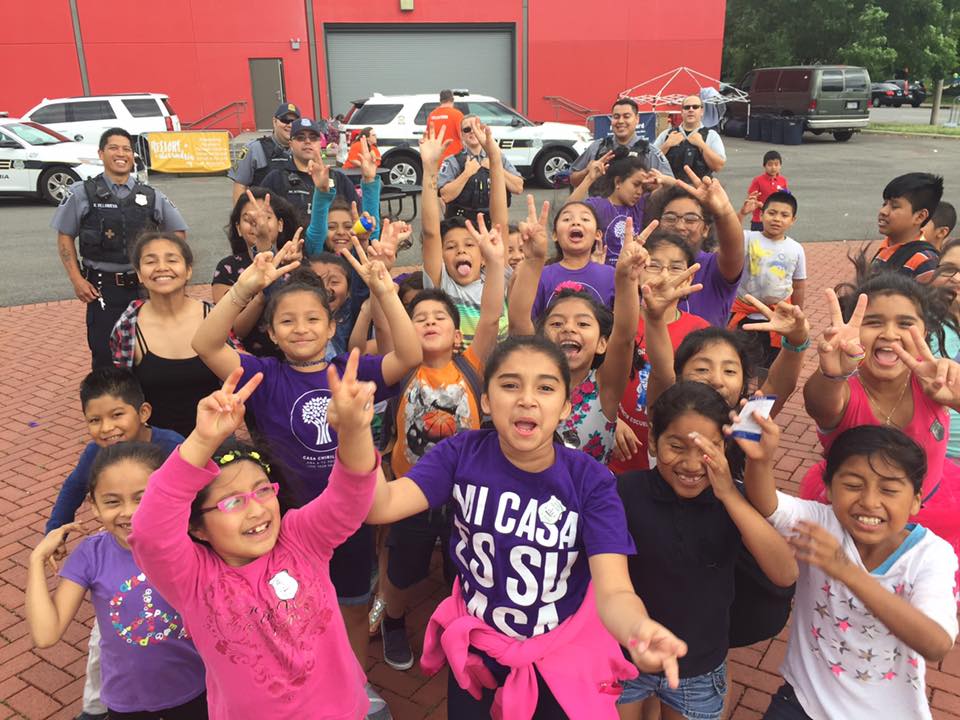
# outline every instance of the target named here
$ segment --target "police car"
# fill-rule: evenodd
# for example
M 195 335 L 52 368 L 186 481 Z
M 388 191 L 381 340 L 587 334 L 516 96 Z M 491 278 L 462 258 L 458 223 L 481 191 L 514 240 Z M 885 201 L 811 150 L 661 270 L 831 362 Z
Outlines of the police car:
M 534 177 L 542 186 L 553 186 L 558 176 L 594 140 L 585 126 L 553 122 L 534 123 L 491 96 L 473 95 L 466 91 L 454 90 L 455 106 L 465 114 L 477 115 L 481 121 L 490 127 L 506 158 L 526 177 Z M 375 92 L 372 97 L 354 101 L 344 123 L 347 132 L 369 126 L 376 131 L 383 167 L 390 170 L 388 185 L 420 185 L 422 178 L 422 168 L 419 157 L 419 141 L 425 131 L 427 115 L 439 105 L 438 94 L 384 95 Z
M 0 193 L 38 195 L 51 204 L 58 204 L 68 193 L 70 184 L 98 175 L 104 169 L 98 157 L 97 146 L 72 141 L 55 131 L 37 123 L 13 118 L 0 118 Z

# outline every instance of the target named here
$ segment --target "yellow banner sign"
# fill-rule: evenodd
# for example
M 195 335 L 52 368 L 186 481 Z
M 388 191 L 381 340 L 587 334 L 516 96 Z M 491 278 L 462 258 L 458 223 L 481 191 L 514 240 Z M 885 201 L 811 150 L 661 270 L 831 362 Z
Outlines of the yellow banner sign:
M 150 158 L 150 170 L 172 173 L 202 173 L 221 172 L 227 170 L 231 167 L 229 136 L 227 132 L 209 131 L 211 132 L 177 132 L 147 133 Z

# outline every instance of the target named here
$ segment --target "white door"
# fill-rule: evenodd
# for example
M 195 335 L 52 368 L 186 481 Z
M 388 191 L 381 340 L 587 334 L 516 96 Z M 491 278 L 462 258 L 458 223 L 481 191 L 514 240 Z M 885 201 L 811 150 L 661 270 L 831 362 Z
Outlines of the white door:
M 0 188 L 7 191 L 19 191 L 32 192 L 36 191 L 37 171 L 28 169 L 28 152 L 23 143 L 14 137 L 0 130 Z

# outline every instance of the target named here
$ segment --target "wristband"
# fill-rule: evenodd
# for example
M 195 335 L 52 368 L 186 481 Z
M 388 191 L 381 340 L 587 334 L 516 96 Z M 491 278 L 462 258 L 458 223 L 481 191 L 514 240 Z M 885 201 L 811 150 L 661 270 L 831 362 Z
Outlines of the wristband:
M 244 308 L 252 301 L 252 297 L 245 299 L 241 297 L 236 285 L 231 285 L 229 292 L 231 302 L 241 308 Z
M 857 370 L 854 370 L 849 373 L 841 375 L 836 375 L 836 376 L 825 373 L 821 368 L 820 370 L 821 376 L 826 379 L 832 381 L 845 381 L 857 373 Z
M 781 336 L 781 347 L 789 351 L 799 353 L 806 351 L 812 344 L 809 335 L 806 340 L 798 345 L 794 345 L 787 340 L 786 336 Z

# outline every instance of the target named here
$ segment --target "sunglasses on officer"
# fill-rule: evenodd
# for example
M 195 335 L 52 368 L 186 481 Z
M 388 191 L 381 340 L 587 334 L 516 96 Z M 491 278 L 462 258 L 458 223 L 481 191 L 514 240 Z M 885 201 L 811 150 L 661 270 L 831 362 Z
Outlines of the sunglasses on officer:
M 281 118 L 277 118 L 278 122 L 284 125 L 290 125 L 298 118 L 290 116 Z
M 682 104 L 682 109 L 686 111 L 689 110 L 694 110 L 699 109 L 703 106 L 700 104 L 684 104 L 683 106 Z

